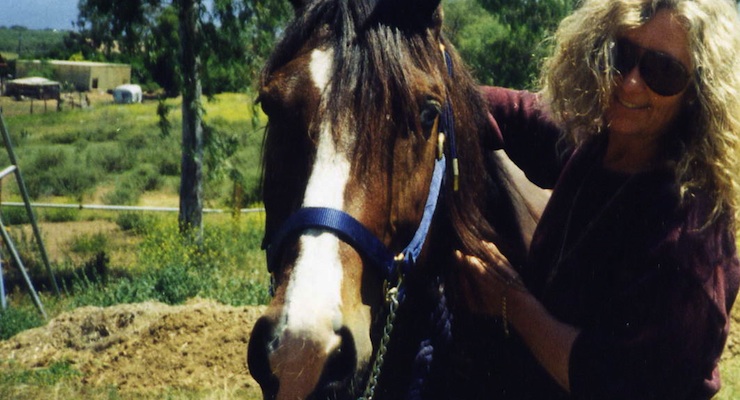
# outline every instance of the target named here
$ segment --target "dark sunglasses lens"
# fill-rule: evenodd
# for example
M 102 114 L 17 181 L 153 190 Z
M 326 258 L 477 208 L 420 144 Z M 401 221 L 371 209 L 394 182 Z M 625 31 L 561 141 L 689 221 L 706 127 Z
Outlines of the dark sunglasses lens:
M 637 64 L 639 60 L 639 49 L 634 45 L 628 41 L 623 39 L 616 42 L 616 52 L 614 62 L 616 70 L 622 75 L 628 74 Z
M 687 85 L 689 80 L 689 76 L 682 64 L 670 57 L 664 54 L 652 51 L 646 51 L 643 56 L 640 62 L 640 73 L 643 79 L 650 89 L 656 93 L 663 96 L 671 96 L 680 93 Z

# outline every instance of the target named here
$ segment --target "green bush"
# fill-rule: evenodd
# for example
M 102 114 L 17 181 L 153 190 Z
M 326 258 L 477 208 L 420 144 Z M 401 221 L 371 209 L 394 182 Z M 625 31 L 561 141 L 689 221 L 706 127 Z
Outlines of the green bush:
M 25 224 L 30 223 L 30 219 L 24 206 L 19 207 L 15 206 L 3 206 L 0 210 L 3 222 L 7 225 L 14 225 Z
M 155 166 L 151 164 L 140 164 L 133 169 L 124 173 L 117 182 L 114 190 L 105 197 L 104 201 L 108 204 L 133 205 L 137 203 L 139 198 L 143 192 L 155 190 L 161 186 L 162 180 Z
M 204 288 L 209 286 L 209 276 L 205 274 L 200 273 L 190 266 L 182 264 L 173 264 L 165 267 L 152 274 L 154 296 L 158 300 L 168 304 L 180 304 L 184 302 L 189 298 L 194 297 L 200 293 Z
M 104 171 L 110 173 L 120 173 L 131 169 L 135 164 L 135 159 L 133 155 L 123 144 L 110 142 L 92 144 L 87 148 L 86 157 L 88 164 L 94 167 L 99 167 Z
M 42 368 L 25 369 L 21 368 L 14 368 L 4 369 L 0 374 L 0 394 L 4 398 L 17 398 L 18 393 L 11 389 L 31 386 L 36 386 L 53 387 L 61 382 L 81 377 L 82 373 L 73 367 L 73 362 L 66 360 L 52 362 L 48 367 Z M 4 393 L 1 391 L 10 389 L 10 393 Z
M 78 209 L 74 208 L 51 208 L 39 213 L 39 219 L 43 221 L 50 222 L 63 222 L 78 221 L 80 217 L 80 213 Z
M 143 191 L 152 191 L 156 190 L 160 187 L 162 182 L 158 169 L 153 164 L 145 163 L 146 164 L 141 164 L 135 167 L 132 172 L 133 179 L 135 180 L 137 185 L 143 189 Z
M 67 196 L 78 198 L 87 191 L 95 187 L 99 180 L 98 172 L 86 165 L 75 153 L 74 148 L 57 146 L 36 148 L 31 154 L 27 163 L 23 167 L 23 174 L 29 194 L 33 199 L 45 196 Z
M 138 249 L 138 271 L 130 276 L 110 276 L 107 284 L 95 273 L 77 274 L 70 286 L 75 306 L 89 305 L 102 306 L 151 300 L 156 300 L 171 304 L 179 304 L 190 298 L 197 296 L 214 299 L 230 305 L 265 304 L 269 301 L 269 276 L 264 266 L 264 256 L 260 248 L 263 216 L 250 216 L 237 225 L 232 222 L 211 225 L 205 230 L 203 240 L 200 245 L 186 243 L 179 234 L 177 224 L 173 221 L 158 223 L 153 218 L 142 222 L 135 215 L 142 215 L 130 213 L 126 220 L 119 222 L 135 226 L 140 223 L 147 227 Z
M 78 131 L 65 131 L 56 134 L 52 136 L 49 136 L 49 142 L 55 144 L 73 144 L 77 142 L 82 137 L 82 133 Z
M 85 234 L 75 237 L 70 244 L 70 250 L 75 253 L 84 254 L 104 253 L 108 244 L 108 239 L 106 234 L 102 233 L 96 233 L 92 234 Z
M 104 196 L 103 203 L 110 205 L 135 205 L 142 193 L 141 191 L 136 188 L 130 186 L 129 182 L 124 181 L 124 182 L 117 184 L 114 190 Z
M 136 234 L 144 234 L 147 230 L 151 226 L 156 222 L 156 217 L 139 212 L 125 212 L 117 214 L 116 223 L 122 231 L 131 231 Z
M 43 318 L 37 309 L 25 308 L 18 308 L 10 307 L 4 310 L 0 310 L 0 340 L 6 340 L 21 331 L 37 327 L 44 324 Z

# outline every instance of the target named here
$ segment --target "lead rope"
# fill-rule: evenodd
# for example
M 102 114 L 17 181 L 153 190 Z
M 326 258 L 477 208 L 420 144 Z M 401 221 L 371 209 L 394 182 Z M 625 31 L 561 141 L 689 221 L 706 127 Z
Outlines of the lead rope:
M 449 346 L 452 341 L 452 316 L 447 304 L 444 282 L 438 276 L 434 283 L 438 298 L 437 305 L 429 314 L 428 320 L 432 334 L 427 338 L 422 340 L 420 344 L 415 358 L 412 377 L 410 388 L 406 398 L 408 400 L 421 400 L 425 388 L 425 384 L 431 372 L 431 368 L 434 358 L 435 351 Z
M 374 396 L 383 364 L 388 345 L 394 325 L 395 320 L 400 302 L 399 298 L 401 289 L 403 282 L 403 274 L 399 274 L 398 283 L 395 287 L 386 286 L 385 295 L 389 310 L 383 330 L 383 334 L 381 338 L 368 382 L 362 396 L 357 400 L 372 400 Z M 395 259 L 396 262 L 402 262 L 404 258 L 403 254 L 399 254 Z

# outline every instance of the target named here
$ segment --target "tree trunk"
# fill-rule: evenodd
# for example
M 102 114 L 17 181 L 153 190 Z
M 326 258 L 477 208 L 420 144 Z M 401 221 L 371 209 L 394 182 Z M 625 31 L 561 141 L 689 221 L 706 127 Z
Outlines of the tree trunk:
M 179 226 L 181 233 L 193 235 L 196 241 L 200 242 L 202 238 L 202 217 L 203 201 L 202 197 L 203 137 L 201 97 L 201 84 L 199 76 L 200 60 L 198 53 L 198 19 L 200 0 L 178 0 L 179 8 L 181 52 L 181 64 L 183 84 L 182 117 L 182 155 L 180 197 Z

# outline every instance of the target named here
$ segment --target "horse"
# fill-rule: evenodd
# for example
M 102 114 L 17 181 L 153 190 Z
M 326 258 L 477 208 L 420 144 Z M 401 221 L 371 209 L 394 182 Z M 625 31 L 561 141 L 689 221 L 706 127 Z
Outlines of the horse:
M 494 242 L 514 265 L 523 261 L 542 204 L 524 198 L 521 179 L 493 147 L 492 130 L 476 83 L 442 32 L 443 14 L 439 0 L 291 0 L 294 16 L 264 67 L 257 99 L 268 118 L 263 146 L 262 192 L 266 214 L 264 246 L 272 279 L 273 299 L 253 328 L 248 345 L 247 364 L 267 399 L 326 399 L 475 398 L 492 389 L 486 383 L 494 373 L 486 363 L 492 349 L 482 350 L 488 333 L 500 330 L 500 321 L 481 320 L 467 311 L 459 297 L 459 268 L 455 268 L 455 249 L 484 257 L 482 239 Z

